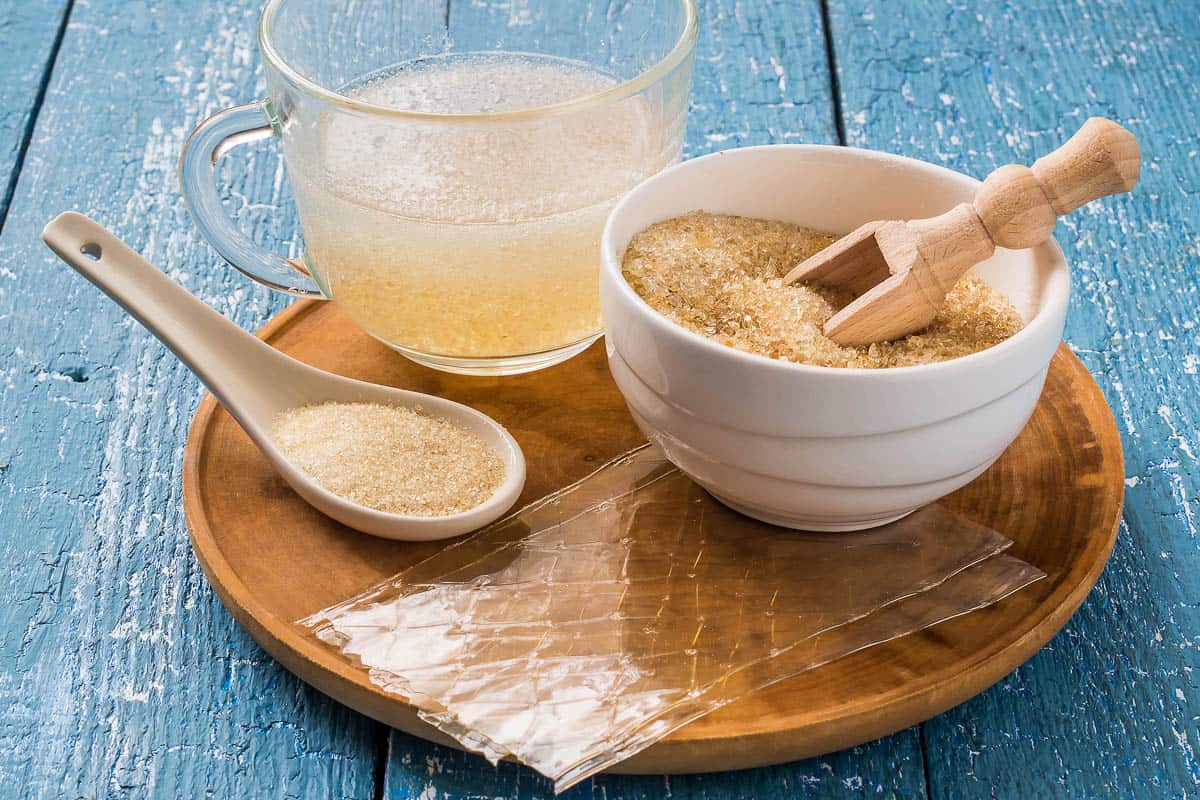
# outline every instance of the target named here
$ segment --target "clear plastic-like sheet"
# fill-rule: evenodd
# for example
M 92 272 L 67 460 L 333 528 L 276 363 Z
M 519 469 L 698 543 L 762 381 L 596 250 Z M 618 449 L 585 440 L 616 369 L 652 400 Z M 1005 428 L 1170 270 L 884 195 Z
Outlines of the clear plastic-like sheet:
M 372 682 L 407 699 L 429 723 L 493 761 L 510 756 L 553 778 L 559 791 L 638 752 L 681 726 L 756 690 L 852 653 L 984 607 L 1044 576 L 1035 567 L 1000 553 L 1011 543 L 998 533 L 935 505 L 875 531 L 847 534 L 798 534 L 749 519 L 724 507 L 668 463 L 657 449 L 647 445 L 605 466 L 582 481 L 523 509 L 356 597 L 302 620 L 317 636 L 368 668 Z

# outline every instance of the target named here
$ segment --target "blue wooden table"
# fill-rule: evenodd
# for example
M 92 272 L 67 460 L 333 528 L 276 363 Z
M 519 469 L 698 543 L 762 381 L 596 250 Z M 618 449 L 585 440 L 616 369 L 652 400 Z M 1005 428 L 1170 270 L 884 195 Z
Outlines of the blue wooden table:
M 385 729 L 310 690 L 263 654 L 220 606 L 190 554 L 180 496 L 181 448 L 201 386 L 161 345 L 48 253 L 39 240 L 40 227 L 60 210 L 75 208 L 94 215 L 203 299 L 247 328 L 257 327 L 286 302 L 223 267 L 195 231 L 180 200 L 175 164 L 185 136 L 204 115 L 263 94 L 254 32 L 259 0 L 0 0 L 0 797 L 70 798 L 407 798 L 548 797 L 549 786 L 527 769 L 501 767 Z M 1061 222 L 1057 236 L 1073 265 L 1076 286 L 1066 338 L 1100 382 L 1120 425 L 1126 456 L 1126 510 L 1112 562 L 1081 611 L 1045 650 L 995 688 L 934 720 L 872 743 L 812 760 L 751 771 L 668 777 L 600 777 L 571 791 L 571 798 L 998 797 L 1200 797 L 1200 333 L 1200 8 L 1191 0 L 708 0 L 704 3 L 687 154 L 765 142 L 837 142 L 904 153 L 979 175 L 1010 160 L 1026 163 L 1059 144 L 1090 114 L 1109 115 L 1134 131 L 1143 142 L 1143 180 L 1134 197 L 1109 199 Z M 298 241 L 278 157 L 265 146 L 225 168 L 232 207 L 263 242 Z M 523 0 L 450 0 L 446 17 L 454 28 Z

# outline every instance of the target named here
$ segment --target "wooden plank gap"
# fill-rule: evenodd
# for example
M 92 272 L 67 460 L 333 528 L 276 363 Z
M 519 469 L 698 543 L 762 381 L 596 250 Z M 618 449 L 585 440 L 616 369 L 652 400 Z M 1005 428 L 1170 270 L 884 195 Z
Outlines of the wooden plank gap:
M 48 88 L 53 71 L 76 0 L 68 0 L 55 34 L 50 53 L 42 72 L 32 106 L 24 127 L 13 167 L 9 175 L 0 204 L 0 234 L 2 234 L 19 177 L 22 171 L 29 146 Z
M 820 0 L 820 17 L 825 47 L 830 84 L 833 120 L 839 144 L 845 146 L 847 142 L 844 128 L 838 72 L 832 28 L 828 4 L 828 0 Z
M 932 800 L 933 796 L 930 762 L 930 750 L 927 738 L 928 734 L 926 722 L 922 722 L 919 726 L 919 741 L 922 760 L 922 766 L 924 777 L 924 792 L 926 800 Z
M 386 778 L 390 752 L 391 728 L 381 723 L 376 723 L 374 727 L 375 751 L 372 794 L 373 800 L 385 800 L 386 788 Z

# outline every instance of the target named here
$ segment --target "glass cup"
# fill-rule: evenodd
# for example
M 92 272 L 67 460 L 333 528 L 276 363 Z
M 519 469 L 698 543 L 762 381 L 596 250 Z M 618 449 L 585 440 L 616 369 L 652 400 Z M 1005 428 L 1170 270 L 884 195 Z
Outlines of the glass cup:
M 268 0 L 258 30 L 269 99 L 221 111 L 201 124 L 189 139 L 180 162 L 183 193 L 201 232 L 226 261 L 258 282 L 295 295 L 333 299 L 360 327 L 406 356 L 434 368 L 468 374 L 512 374 L 550 366 L 583 350 L 602 333 L 598 297 L 598 243 L 606 214 L 626 190 L 680 158 L 698 23 L 693 0 L 632 0 L 619 4 L 571 0 L 499 7 L 461 0 L 444 3 L 397 0 Z M 262 250 L 237 228 L 223 208 L 215 181 L 215 160 L 233 145 L 272 134 L 280 139 L 305 241 L 303 263 Z

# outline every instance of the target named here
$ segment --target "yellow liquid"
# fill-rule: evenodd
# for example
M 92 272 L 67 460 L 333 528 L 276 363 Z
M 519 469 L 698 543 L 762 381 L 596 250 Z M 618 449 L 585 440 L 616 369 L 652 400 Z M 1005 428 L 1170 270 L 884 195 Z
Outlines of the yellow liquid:
M 598 244 L 607 213 L 625 191 L 678 156 L 682 120 L 666 120 L 641 96 L 581 111 L 545 116 L 531 121 L 411 122 L 329 113 L 322 118 L 316 153 L 288 153 L 309 257 L 328 292 L 361 326 L 384 341 L 419 354 L 467 359 L 497 359 L 553 351 L 588 339 L 601 331 L 598 297 Z M 611 88 L 612 79 L 569 61 L 517 54 L 453 56 L 397 70 L 351 92 L 366 101 L 391 107 L 451 113 L 515 110 L 560 102 Z M 320 168 L 294 167 L 306 157 Z

